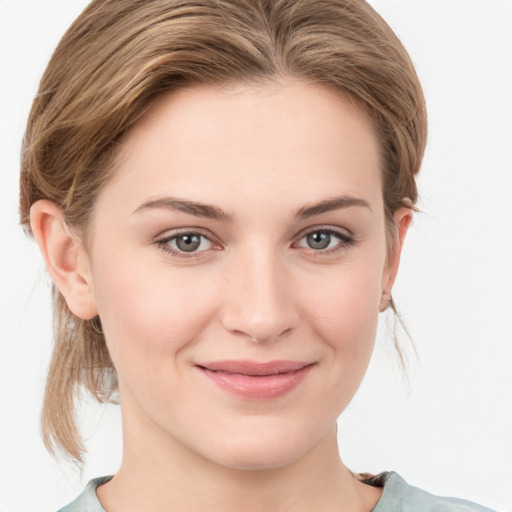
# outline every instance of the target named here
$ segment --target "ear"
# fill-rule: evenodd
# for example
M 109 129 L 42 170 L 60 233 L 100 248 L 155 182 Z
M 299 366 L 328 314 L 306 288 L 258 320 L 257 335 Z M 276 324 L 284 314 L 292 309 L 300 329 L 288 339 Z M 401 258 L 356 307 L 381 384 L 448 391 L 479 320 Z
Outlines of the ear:
M 413 213 L 410 208 L 403 207 L 396 211 L 394 217 L 394 230 L 393 235 L 394 237 L 392 250 L 388 256 L 385 269 L 383 274 L 382 287 L 382 296 L 379 309 L 381 312 L 387 309 L 391 296 L 391 291 L 396 278 L 399 266 L 401 253 L 407 232 L 411 222 Z
M 63 296 L 70 310 L 78 317 L 84 319 L 90 319 L 98 314 L 95 303 L 88 255 L 77 235 L 72 233 L 65 221 L 62 210 L 53 202 L 46 200 L 39 200 L 32 205 L 30 212 L 31 229 L 44 259 L 47 269 L 53 281 Z

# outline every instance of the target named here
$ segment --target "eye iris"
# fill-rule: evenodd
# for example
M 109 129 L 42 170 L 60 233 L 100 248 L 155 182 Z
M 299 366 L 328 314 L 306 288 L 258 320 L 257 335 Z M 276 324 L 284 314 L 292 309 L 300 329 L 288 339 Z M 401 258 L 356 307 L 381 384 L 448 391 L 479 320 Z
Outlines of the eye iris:
M 176 239 L 176 245 L 181 251 L 188 252 L 192 252 L 196 250 L 200 245 L 201 241 L 200 236 L 192 234 L 179 235 Z
M 307 242 L 309 246 L 314 249 L 324 249 L 328 247 L 330 243 L 331 239 L 331 235 L 328 233 L 319 231 L 317 232 L 311 233 L 307 235 Z

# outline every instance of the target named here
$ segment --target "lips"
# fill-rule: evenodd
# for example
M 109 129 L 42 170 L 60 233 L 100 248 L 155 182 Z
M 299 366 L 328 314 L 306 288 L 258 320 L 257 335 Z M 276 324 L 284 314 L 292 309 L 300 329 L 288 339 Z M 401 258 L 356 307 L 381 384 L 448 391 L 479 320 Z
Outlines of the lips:
M 280 397 L 292 391 L 304 380 L 315 363 L 296 361 L 281 361 L 259 362 L 241 360 L 239 361 L 220 361 L 196 364 L 197 368 L 216 385 L 223 390 L 236 395 L 242 398 L 256 400 L 266 400 Z

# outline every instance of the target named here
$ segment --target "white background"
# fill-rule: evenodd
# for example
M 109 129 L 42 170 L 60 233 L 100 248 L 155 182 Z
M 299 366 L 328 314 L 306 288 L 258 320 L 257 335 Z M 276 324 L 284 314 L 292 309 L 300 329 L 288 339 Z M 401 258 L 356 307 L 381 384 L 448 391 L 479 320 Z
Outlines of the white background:
M 385 335 L 379 337 L 376 353 L 362 388 L 340 421 L 339 438 L 344 461 L 355 471 L 397 470 L 411 483 L 437 494 L 465 497 L 504 512 L 512 511 L 512 206 L 512 0 L 400 0 L 374 0 L 370 1 L 388 21 L 411 53 L 426 92 L 430 121 L 430 138 L 420 181 L 422 215 L 418 215 L 408 241 L 394 295 L 411 333 L 419 357 L 410 363 L 410 385 L 404 384 Z M 90 456 L 82 474 L 62 462 L 54 462 L 41 445 L 38 422 L 44 379 L 51 346 L 51 318 L 48 281 L 34 243 L 25 238 L 17 223 L 17 187 L 20 143 L 30 103 L 49 56 L 66 28 L 86 4 L 85 0 L 0 0 L 1 40 L 0 289 L 0 508 L 4 512 L 52 511 L 73 499 L 89 478 L 114 472 L 119 462 L 121 447 L 118 409 L 88 408 L 85 422 Z

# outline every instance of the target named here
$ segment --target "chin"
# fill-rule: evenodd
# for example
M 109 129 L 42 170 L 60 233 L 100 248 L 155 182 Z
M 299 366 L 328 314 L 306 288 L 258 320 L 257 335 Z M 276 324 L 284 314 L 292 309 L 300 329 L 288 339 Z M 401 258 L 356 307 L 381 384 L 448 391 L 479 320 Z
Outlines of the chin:
M 209 452 L 208 458 L 220 465 L 230 469 L 259 471 L 277 469 L 291 464 L 300 459 L 317 445 L 326 432 L 314 432 L 301 425 L 271 425 L 262 421 L 258 428 L 248 428 L 212 441 Z

